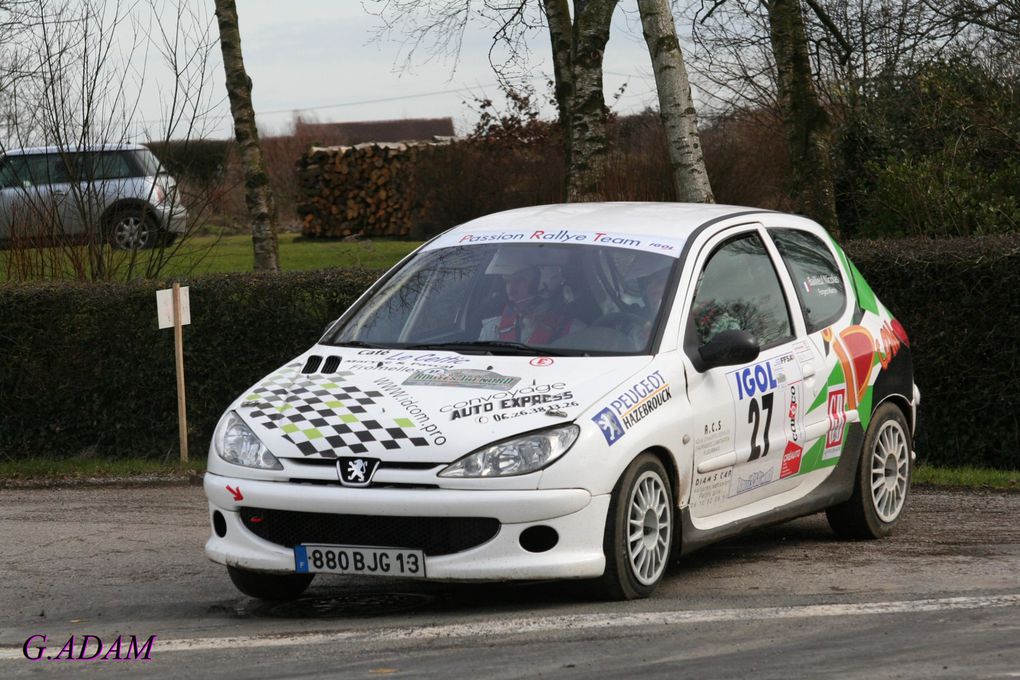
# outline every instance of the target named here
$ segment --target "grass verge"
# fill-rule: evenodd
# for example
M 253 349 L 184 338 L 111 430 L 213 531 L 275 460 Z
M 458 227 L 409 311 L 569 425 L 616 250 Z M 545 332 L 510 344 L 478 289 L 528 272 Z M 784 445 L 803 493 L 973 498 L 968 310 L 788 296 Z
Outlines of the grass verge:
M 416 241 L 367 240 L 353 242 L 334 240 L 318 240 L 303 238 L 297 233 L 285 232 L 278 234 L 280 263 L 282 271 L 301 271 L 337 267 L 348 268 L 387 269 L 422 244 Z M 252 270 L 252 243 L 250 235 L 227 235 L 222 237 L 198 236 L 188 239 L 164 270 L 165 275 L 247 272 Z
M 251 272 L 253 264 L 251 235 L 195 235 L 165 251 L 113 252 L 107 265 L 111 271 L 127 273 L 130 258 L 134 257 L 134 271 L 140 275 L 145 272 L 151 258 L 169 257 L 160 271 L 160 277 L 188 276 L 218 273 Z M 278 233 L 280 265 L 283 271 L 303 271 L 327 268 L 346 268 L 387 269 L 420 245 L 418 241 L 381 240 L 367 239 L 356 242 L 308 239 L 295 232 Z M 17 250 L 0 247 L 0 284 L 11 278 L 19 280 L 12 272 L 26 270 L 19 276 L 27 276 L 30 280 L 51 279 L 75 279 L 78 271 L 88 259 L 84 244 Z
M 940 487 L 1020 490 L 1020 470 L 1001 470 L 972 467 L 936 467 L 920 464 L 914 469 L 913 483 Z
M 0 461 L 0 486 L 25 482 L 67 483 L 71 484 L 93 479 L 110 480 L 126 478 L 166 477 L 170 478 L 179 477 L 184 479 L 193 474 L 204 472 L 206 465 L 205 455 L 186 463 L 132 458 L 112 460 L 87 458 L 61 459 L 33 458 L 14 461 Z

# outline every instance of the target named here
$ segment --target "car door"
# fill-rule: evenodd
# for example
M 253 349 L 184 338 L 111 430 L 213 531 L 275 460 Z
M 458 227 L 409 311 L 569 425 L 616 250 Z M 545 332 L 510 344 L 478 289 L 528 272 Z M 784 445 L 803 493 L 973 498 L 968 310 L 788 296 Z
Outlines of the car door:
M 9 237 L 31 238 L 44 237 L 63 232 L 64 214 L 70 185 L 68 174 L 59 155 L 55 154 L 28 154 L 21 156 L 10 156 L 5 177 L 5 185 L 10 182 L 2 191 L 3 208 L 6 215 L 5 234 Z
M 18 186 L 19 184 L 10 158 L 0 158 L 0 240 L 8 239 L 11 235 L 14 208 L 17 198 Z
M 808 229 L 769 225 L 768 231 L 790 280 L 792 290 L 791 303 L 799 307 L 804 324 L 805 351 L 809 351 L 816 357 L 811 361 L 805 397 L 798 414 L 802 422 L 796 475 L 814 487 L 824 479 L 841 457 L 847 424 L 858 420 L 858 402 L 873 370 L 873 342 L 869 333 L 853 323 L 853 306 L 849 304 L 847 274 L 841 269 L 825 235 Z
M 689 364 L 689 395 L 694 421 L 693 476 L 690 503 L 693 518 L 716 517 L 721 524 L 763 511 L 754 504 L 797 487 L 791 465 L 783 463 L 788 444 L 799 434 L 799 410 L 804 397 L 804 367 L 814 358 L 797 337 L 801 321 L 788 301 L 788 277 L 776 262 L 774 249 L 760 225 L 747 225 L 725 231 L 706 243 L 695 262 L 692 290 L 688 292 L 684 353 Z M 749 363 L 708 368 L 701 359 L 699 348 L 725 330 L 743 330 L 755 337 L 761 349 L 759 356 Z

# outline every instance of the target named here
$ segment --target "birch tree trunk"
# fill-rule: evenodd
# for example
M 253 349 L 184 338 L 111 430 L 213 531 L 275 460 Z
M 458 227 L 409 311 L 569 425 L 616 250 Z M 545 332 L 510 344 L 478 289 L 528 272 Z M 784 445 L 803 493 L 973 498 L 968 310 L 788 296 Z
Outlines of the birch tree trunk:
M 568 0 L 543 0 L 542 4 L 549 30 L 552 52 L 555 93 L 557 103 L 559 123 L 563 135 L 566 164 L 569 168 L 571 156 L 571 105 L 573 93 L 572 55 L 572 25 Z
M 767 5 L 772 46 L 778 77 L 779 102 L 788 138 L 793 182 L 792 193 L 797 211 L 819 222 L 835 233 L 838 228 L 835 206 L 834 185 L 831 156 L 831 129 L 827 113 L 820 103 L 813 83 L 802 10 L 798 0 L 770 0 Z
M 698 128 L 697 114 L 693 104 L 690 85 L 672 14 L 668 0 L 637 0 L 644 36 L 652 62 L 659 101 L 660 115 L 665 132 L 673 182 L 678 202 L 714 203 L 714 198 L 705 166 Z
M 568 165 L 568 201 L 573 202 L 603 200 L 600 186 L 605 174 L 608 146 L 606 136 L 607 111 L 603 93 L 603 63 L 604 49 L 609 37 L 611 18 L 618 0 L 573 0 L 574 13 L 572 65 L 574 90 L 571 104 L 570 139 L 570 161 Z
M 245 70 L 242 54 L 238 20 L 235 0 L 215 0 L 215 8 L 218 21 L 221 48 L 226 78 L 226 86 L 245 178 L 245 197 L 251 223 L 255 270 L 279 271 L 278 252 L 276 233 L 276 208 L 266 169 L 258 134 L 251 96 L 252 83 Z

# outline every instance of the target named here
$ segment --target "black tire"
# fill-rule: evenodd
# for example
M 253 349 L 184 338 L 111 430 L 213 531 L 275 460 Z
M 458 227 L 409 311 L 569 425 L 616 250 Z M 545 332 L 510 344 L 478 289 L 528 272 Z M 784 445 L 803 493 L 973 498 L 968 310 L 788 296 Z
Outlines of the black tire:
M 849 500 L 826 511 L 828 521 L 832 529 L 841 537 L 851 539 L 876 539 L 889 536 L 901 518 L 906 507 L 913 467 L 912 452 L 912 439 L 909 426 L 903 412 L 894 404 L 886 402 L 876 410 L 864 438 L 853 494 Z M 894 445 L 896 452 L 889 450 Z
M 155 248 L 159 243 L 161 237 L 158 224 L 152 216 L 141 210 L 127 209 L 122 209 L 112 215 L 108 222 L 107 232 L 111 244 L 115 249 L 129 251 Z
M 279 601 L 284 601 L 296 599 L 307 589 L 313 579 L 314 574 L 275 574 L 256 572 L 229 566 L 227 568 L 230 578 L 239 591 L 246 595 L 262 600 Z
M 599 595 L 610 600 L 628 600 L 647 597 L 655 590 L 671 560 L 674 540 L 674 503 L 669 476 L 659 459 L 648 453 L 642 453 L 630 464 L 614 488 L 608 512 L 604 537 L 604 551 L 606 558 L 606 570 L 595 586 Z M 650 501 L 662 509 L 657 513 L 650 507 L 643 514 L 640 509 L 639 485 L 642 493 L 654 488 L 661 497 Z M 627 538 L 633 509 L 635 516 L 634 521 L 643 524 L 643 535 L 632 542 Z M 645 564 L 648 571 L 640 573 L 635 563 L 639 560 L 632 555 L 632 546 L 637 553 L 644 553 L 650 561 Z M 651 535 L 655 537 L 653 550 L 647 547 Z

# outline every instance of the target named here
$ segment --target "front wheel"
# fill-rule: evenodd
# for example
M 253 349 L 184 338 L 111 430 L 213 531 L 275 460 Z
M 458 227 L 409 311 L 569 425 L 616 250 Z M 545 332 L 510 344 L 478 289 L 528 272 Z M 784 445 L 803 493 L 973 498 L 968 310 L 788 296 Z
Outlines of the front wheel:
M 665 469 L 659 459 L 647 452 L 637 457 L 626 470 L 614 490 L 608 513 L 604 541 L 606 569 L 598 584 L 599 593 L 610 600 L 625 600 L 648 597 L 660 581 L 670 560 L 673 541 L 674 512 L 670 481 Z
M 877 409 L 865 435 L 854 493 L 848 501 L 827 510 L 827 518 L 832 529 L 841 537 L 854 539 L 876 539 L 890 535 L 902 515 L 907 499 L 912 471 L 911 437 L 909 427 L 902 411 L 893 403 L 885 403 Z
M 239 591 L 246 595 L 259 599 L 266 600 L 282 601 L 296 599 L 305 591 L 312 581 L 314 574 L 275 574 L 256 572 L 229 566 L 227 568 L 230 578 Z

